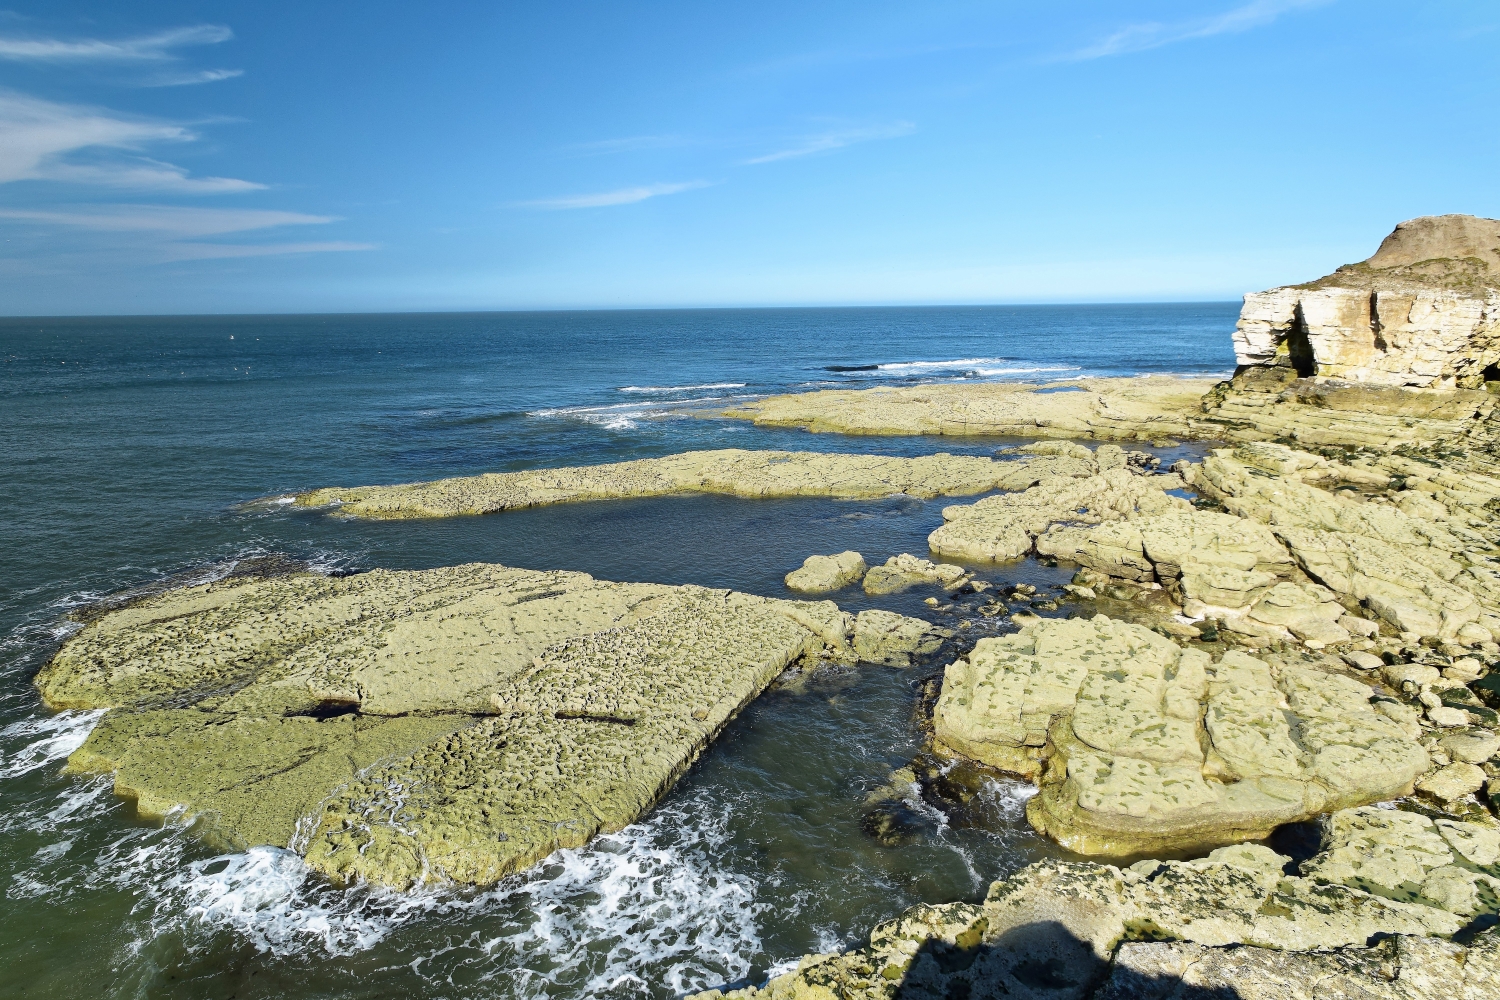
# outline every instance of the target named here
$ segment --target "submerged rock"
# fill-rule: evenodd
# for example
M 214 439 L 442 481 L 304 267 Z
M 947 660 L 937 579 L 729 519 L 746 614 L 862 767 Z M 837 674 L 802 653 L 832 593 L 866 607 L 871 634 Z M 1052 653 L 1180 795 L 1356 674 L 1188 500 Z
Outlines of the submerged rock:
M 866 574 L 866 564 L 860 553 L 851 550 L 829 556 L 821 555 L 810 555 L 800 568 L 786 575 L 784 582 L 792 590 L 807 593 L 826 593 L 838 590 L 857 582 Z
M 1480 933 L 1463 946 L 1443 939 L 1500 910 L 1495 898 L 1463 887 L 1489 885 L 1497 872 L 1489 853 L 1496 830 L 1476 824 L 1438 821 L 1382 810 L 1359 810 L 1334 815 L 1324 852 L 1290 875 L 1291 859 L 1257 844 L 1226 847 L 1195 861 L 1143 861 L 1124 869 L 1098 864 L 1043 861 L 991 886 L 982 904 L 919 905 L 872 930 L 868 946 L 844 954 L 812 955 L 762 988 L 697 994 L 698 1000 L 854 997 L 888 1000 L 903 996 L 1002 996 L 1071 1000 L 1201 995 L 1280 997 L 1327 996 L 1398 998 L 1489 997 L 1500 984 L 1500 933 Z M 1345 858 L 1363 835 L 1365 851 L 1388 851 L 1374 881 L 1349 872 Z M 1419 875 L 1419 891 L 1407 891 L 1406 875 Z M 1396 817 L 1395 828 L 1379 829 L 1381 816 Z
M 1144 627 L 1097 617 L 1092 620 L 1031 620 L 1015 636 L 979 640 L 971 654 L 949 666 L 933 715 L 937 744 L 985 764 L 1035 780 L 1041 791 L 1028 806 L 1027 816 L 1036 828 L 1074 852 L 1118 856 L 1162 850 L 1199 850 L 1269 835 L 1274 828 L 1330 811 L 1405 794 L 1430 765 L 1428 755 L 1401 725 L 1375 710 L 1369 685 L 1312 666 L 1275 664 L 1231 650 L 1216 662 L 1203 650 L 1184 648 Z
M 662 496 L 677 493 L 714 493 L 756 498 L 783 497 L 879 498 L 902 493 L 923 497 L 978 494 L 995 488 L 1015 464 L 980 457 L 939 454 L 910 458 L 865 455 L 723 449 L 609 464 L 482 475 L 400 485 L 318 489 L 295 496 L 296 505 L 316 507 L 334 506 L 341 516 L 381 519 L 441 517 L 490 513 L 572 501 Z
M 488 884 L 557 850 L 625 826 L 661 796 L 726 722 L 794 660 L 825 655 L 852 659 L 851 641 L 887 661 L 925 650 L 925 625 L 893 615 L 860 631 L 831 603 L 781 601 L 704 588 L 603 582 L 584 574 L 474 564 L 426 571 L 373 571 L 335 580 L 310 574 L 222 582 L 172 591 L 98 617 L 66 642 L 35 683 L 53 707 L 112 708 L 68 762 L 74 772 L 114 772 L 116 791 L 137 801 L 142 817 L 192 819 L 215 841 L 238 848 L 261 844 L 293 847 L 312 867 L 339 880 L 360 879 L 403 886 L 429 879 Z

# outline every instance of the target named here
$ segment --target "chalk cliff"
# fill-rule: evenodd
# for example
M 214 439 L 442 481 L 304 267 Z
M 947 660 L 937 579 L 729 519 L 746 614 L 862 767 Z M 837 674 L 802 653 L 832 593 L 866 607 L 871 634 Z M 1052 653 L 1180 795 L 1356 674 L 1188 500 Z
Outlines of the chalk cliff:
M 1421 217 L 1399 224 L 1368 260 L 1344 266 L 1315 281 L 1246 295 L 1233 341 L 1240 366 L 1285 367 L 1304 377 L 1314 375 L 1376 385 L 1428 388 L 1477 388 L 1500 378 L 1500 221 L 1463 215 Z

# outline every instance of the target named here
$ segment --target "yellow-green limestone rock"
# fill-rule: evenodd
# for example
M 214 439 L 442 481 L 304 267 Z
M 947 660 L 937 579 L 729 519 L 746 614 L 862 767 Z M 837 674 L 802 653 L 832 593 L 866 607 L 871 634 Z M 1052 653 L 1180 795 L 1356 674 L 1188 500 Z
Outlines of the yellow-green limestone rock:
M 850 550 L 832 555 L 813 555 L 808 557 L 800 568 L 786 575 L 784 582 L 789 589 L 804 593 L 820 594 L 838 590 L 857 582 L 866 574 L 866 565 L 861 553 Z
M 604 582 L 581 573 L 533 571 L 474 564 L 423 571 L 373 571 L 335 580 L 312 574 L 231 580 L 164 593 L 91 621 L 66 643 L 35 680 L 51 706 L 111 709 L 68 762 L 73 771 L 114 773 L 117 792 L 136 800 L 145 818 L 180 817 L 225 846 L 289 845 L 328 876 L 404 886 L 433 879 L 483 884 L 632 821 L 658 799 L 727 722 L 794 660 L 825 655 L 851 660 L 856 646 L 888 660 L 934 646 L 923 625 L 899 617 L 863 631 L 831 602 L 781 601 L 704 588 Z
M 1428 754 L 1398 722 L 1375 710 L 1369 685 L 1313 666 L 1269 663 L 1232 650 L 1216 662 L 1204 651 L 1182 647 L 1145 627 L 1098 617 L 1091 620 L 1031 620 L 1016 635 L 979 640 L 970 655 L 949 667 L 933 714 L 938 746 L 1037 782 L 1041 791 L 1028 805 L 1027 817 L 1038 830 L 1077 853 L 1118 856 L 1162 850 L 1203 850 L 1235 841 L 1265 837 L 1278 826 L 1327 812 L 1405 794 L 1430 765 Z

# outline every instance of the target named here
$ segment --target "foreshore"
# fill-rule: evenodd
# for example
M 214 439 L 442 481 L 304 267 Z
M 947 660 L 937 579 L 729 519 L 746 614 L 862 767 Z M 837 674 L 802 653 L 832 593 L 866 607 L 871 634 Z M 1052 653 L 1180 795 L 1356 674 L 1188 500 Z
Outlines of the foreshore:
M 923 720 L 932 754 L 980 773 L 1023 777 L 1038 789 L 1026 812 L 1034 829 L 1090 862 L 1043 863 L 993 885 L 984 903 L 921 907 L 875 930 L 868 949 L 812 957 L 765 988 L 774 997 L 892 997 L 905 988 L 949 995 L 999 987 L 1029 997 L 1124 996 L 1133 976 L 1254 990 L 1325 979 L 1378 996 L 1426 996 L 1412 969 L 1476 998 L 1500 988 L 1500 764 L 1500 418 L 1496 413 L 1493 289 L 1454 286 L 1402 256 L 1401 229 L 1343 285 L 1326 280 L 1249 297 L 1236 340 L 1243 366 L 1227 381 L 1160 377 L 826 391 L 771 397 L 722 412 L 717 418 L 843 434 L 1030 438 L 989 458 L 718 450 L 618 463 L 384 486 L 319 488 L 296 495 L 297 506 L 372 521 L 491 514 L 552 503 L 706 492 L 748 497 L 954 497 L 921 552 L 871 568 L 853 551 L 789 574 L 788 587 L 832 597 L 815 602 L 484 566 L 205 585 L 108 612 L 68 640 L 36 682 L 51 705 L 111 709 L 69 766 L 106 773 L 152 817 L 186 809 L 229 844 L 291 846 L 335 881 L 488 883 L 646 811 L 734 715 L 784 670 L 918 663 L 941 654 L 944 674 Z M 976 640 L 889 612 L 844 613 L 838 592 L 861 581 L 867 593 L 910 586 L 966 595 L 1006 632 Z M 1062 600 L 984 581 L 1027 557 L 1075 570 Z M 1201 460 L 1164 463 L 1152 451 L 1186 439 L 1217 444 Z M 1317 823 L 1316 851 L 1280 852 L 1282 831 Z M 357 737 L 363 757 L 338 750 Z

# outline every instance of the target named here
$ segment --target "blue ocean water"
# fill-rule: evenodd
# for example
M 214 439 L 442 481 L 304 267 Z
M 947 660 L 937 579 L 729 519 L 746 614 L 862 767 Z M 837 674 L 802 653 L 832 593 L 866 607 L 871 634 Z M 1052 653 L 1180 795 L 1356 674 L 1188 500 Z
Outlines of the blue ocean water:
M 872 559 L 922 549 L 943 505 L 902 498 L 866 503 L 692 497 L 575 505 L 458 521 L 361 524 L 246 501 L 303 489 L 619 460 L 708 447 L 793 448 L 903 454 L 994 451 L 998 440 L 819 436 L 689 415 L 759 395 L 837 386 L 1164 373 L 1229 374 L 1236 304 L 0 320 L 0 497 L 6 520 L 0 568 L 0 870 L 8 904 L 0 915 L 0 995 L 349 996 L 662 996 L 756 976 L 804 952 L 849 943 L 910 902 L 973 897 L 990 880 L 1047 851 L 1018 817 L 1021 788 L 994 788 L 994 823 L 962 829 L 932 807 L 916 844 L 885 849 L 860 834 L 860 799 L 914 753 L 915 677 L 865 670 L 837 691 L 767 696 L 745 713 L 654 814 L 626 831 L 486 893 L 435 892 L 413 898 L 329 889 L 305 878 L 293 856 L 264 849 L 220 858 L 180 831 L 141 826 L 103 784 L 60 775 L 60 759 L 87 734 L 89 715 L 41 710 L 28 682 L 70 627 L 67 613 L 104 595 L 155 582 L 208 578 L 251 556 L 282 555 L 328 570 L 433 566 L 475 559 L 583 570 L 608 578 L 690 582 L 780 595 L 782 576 L 810 552 L 856 547 Z M 1052 583 L 1058 571 L 1023 563 L 991 577 Z M 926 614 L 917 594 L 880 605 Z

